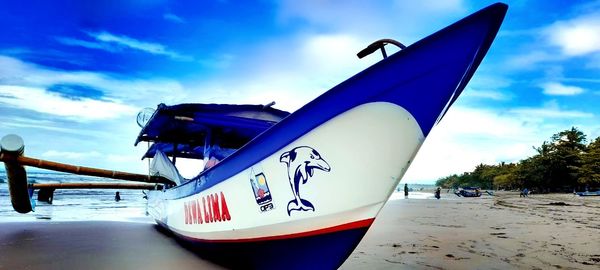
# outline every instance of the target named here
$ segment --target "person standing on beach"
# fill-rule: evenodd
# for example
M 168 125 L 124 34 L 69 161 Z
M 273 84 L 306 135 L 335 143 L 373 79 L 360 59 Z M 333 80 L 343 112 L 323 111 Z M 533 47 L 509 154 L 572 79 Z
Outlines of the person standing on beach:
M 408 197 L 408 192 L 409 192 L 407 184 L 405 183 L 404 189 L 404 193 L 405 197 Z
M 440 186 L 439 188 L 438 186 L 435 192 L 435 198 L 440 199 L 441 195 L 440 196 L 441 190 Z
M 525 188 L 521 191 L 520 196 L 521 197 L 528 197 L 528 194 L 529 192 L 527 188 Z

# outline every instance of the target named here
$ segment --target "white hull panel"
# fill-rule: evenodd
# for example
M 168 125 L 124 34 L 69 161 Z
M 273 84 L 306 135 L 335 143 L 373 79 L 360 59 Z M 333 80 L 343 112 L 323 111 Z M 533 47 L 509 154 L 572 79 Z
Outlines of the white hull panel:
M 415 119 L 408 111 L 394 104 L 385 102 L 375 102 L 358 106 L 326 122 L 255 165 L 216 185 L 195 195 L 175 200 L 161 200 L 162 192 L 152 192 L 149 202 L 149 213 L 157 220 L 178 234 L 198 240 L 217 241 L 239 240 L 283 236 L 312 231 L 374 218 L 380 210 L 397 185 L 424 140 L 424 136 Z M 262 187 L 270 196 L 270 200 L 262 201 L 255 196 L 254 187 Z M 311 167 L 313 148 L 322 164 L 317 167 Z M 210 222 L 211 208 L 218 211 L 222 220 Z M 295 199 L 293 188 L 295 180 L 299 180 L 298 188 L 299 200 Z M 211 194 L 219 199 L 214 209 L 210 203 Z M 290 162 L 289 152 L 294 149 L 299 153 L 292 154 L 294 161 Z

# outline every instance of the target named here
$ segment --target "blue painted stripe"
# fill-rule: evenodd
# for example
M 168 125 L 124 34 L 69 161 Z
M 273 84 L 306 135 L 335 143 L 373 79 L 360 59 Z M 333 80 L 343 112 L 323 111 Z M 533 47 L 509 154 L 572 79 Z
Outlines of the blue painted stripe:
M 185 247 L 202 257 L 227 267 L 237 269 L 337 269 L 353 251 L 369 228 L 365 227 L 330 233 L 298 238 L 252 242 L 240 242 L 230 243 L 208 242 L 196 241 L 178 234 L 178 241 Z
M 317 98 L 266 131 L 214 167 L 204 172 L 186 184 L 165 191 L 166 199 L 175 199 L 189 196 L 207 189 L 229 178 L 278 151 L 298 138 L 327 121 L 359 105 L 374 102 L 391 102 L 408 110 L 415 118 L 426 137 L 434 125 L 461 93 L 491 45 L 506 12 L 507 6 L 503 4 L 494 4 L 455 23 L 425 38 L 350 78 Z

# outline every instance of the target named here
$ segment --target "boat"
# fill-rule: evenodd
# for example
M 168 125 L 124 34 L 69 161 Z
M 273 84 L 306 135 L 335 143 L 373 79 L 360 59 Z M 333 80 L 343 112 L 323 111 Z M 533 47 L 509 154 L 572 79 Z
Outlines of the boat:
M 155 110 L 145 110 L 137 116 L 141 129 L 135 144 L 147 142 L 152 144 L 143 158 L 152 158 L 151 176 L 137 175 L 55 163 L 22 156 L 24 144 L 18 136 L 2 138 L 0 157 L 7 169 L 13 206 L 18 212 L 27 213 L 34 207 L 31 200 L 33 185 L 27 183 L 23 165 L 91 175 L 156 183 L 147 193 L 148 213 L 164 231 L 171 233 L 186 247 L 203 257 L 231 268 L 289 269 L 334 269 L 339 267 L 355 249 L 402 178 L 433 126 L 439 122 L 464 89 L 491 46 L 507 11 L 507 5 L 497 2 L 409 46 L 387 39 L 376 41 L 358 54 L 359 58 L 380 50 L 384 56 L 382 60 L 329 90 L 293 113 L 275 109 L 273 103 L 262 105 L 198 104 L 159 105 Z M 205 169 L 192 179 L 182 178 L 177 169 L 177 158 L 202 159 Z M 390 43 L 402 49 L 388 56 L 384 47 Z M 44 186 L 49 190 L 60 187 Z
M 460 197 L 481 197 L 482 193 L 479 191 L 482 190 L 478 187 L 465 187 L 460 189 L 454 193 Z M 490 194 L 489 191 L 488 194 Z
M 596 191 L 589 191 L 581 192 L 577 192 L 575 193 L 579 196 L 600 196 L 600 190 Z
M 508 6 L 497 2 L 389 56 L 383 50 L 389 39 L 369 46 L 364 54 L 382 49 L 384 59 L 329 90 L 293 113 L 289 113 L 264 105 L 185 104 L 170 106 L 161 104 L 146 120 L 136 142 L 148 141 L 154 143 L 145 156 L 158 158 L 183 156 L 205 160 L 209 166 L 196 177 L 187 180 L 175 175 L 170 178 L 179 184 L 148 193 L 148 212 L 160 225 L 202 256 L 231 267 L 289 269 L 333 269 L 339 267 L 353 251 L 367 231 L 403 176 L 433 126 L 439 122 L 464 89 L 491 45 L 504 17 Z

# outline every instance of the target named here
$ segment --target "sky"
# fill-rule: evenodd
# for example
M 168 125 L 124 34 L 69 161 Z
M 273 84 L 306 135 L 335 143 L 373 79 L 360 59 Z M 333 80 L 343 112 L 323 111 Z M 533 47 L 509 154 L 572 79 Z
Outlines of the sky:
M 382 38 L 392 38 L 409 45 L 494 2 L 461 0 L 379 1 L 227 1 L 176 1 L 154 0 L 60 1 L 2 1 L 0 15 L 0 136 L 13 133 L 23 136 L 28 156 L 73 164 L 142 173 L 147 172 L 147 163 L 141 159 L 147 145 L 133 146 L 140 129 L 136 122 L 136 113 L 145 108 L 155 108 L 157 104 L 202 103 L 264 104 L 275 101 L 275 107 L 292 112 L 339 83 L 380 60 L 378 53 L 359 60 L 355 54 L 373 41 Z M 507 1 L 509 10 L 495 42 L 464 92 L 439 125 L 434 128 L 402 181 L 410 183 L 432 183 L 443 176 L 470 171 L 479 163 L 515 162 L 535 154 L 533 146 L 538 146 L 557 132 L 576 126 L 592 139 L 600 135 L 600 1 L 526 1 Z M 198 169 L 182 170 L 184 176 L 191 177 Z

